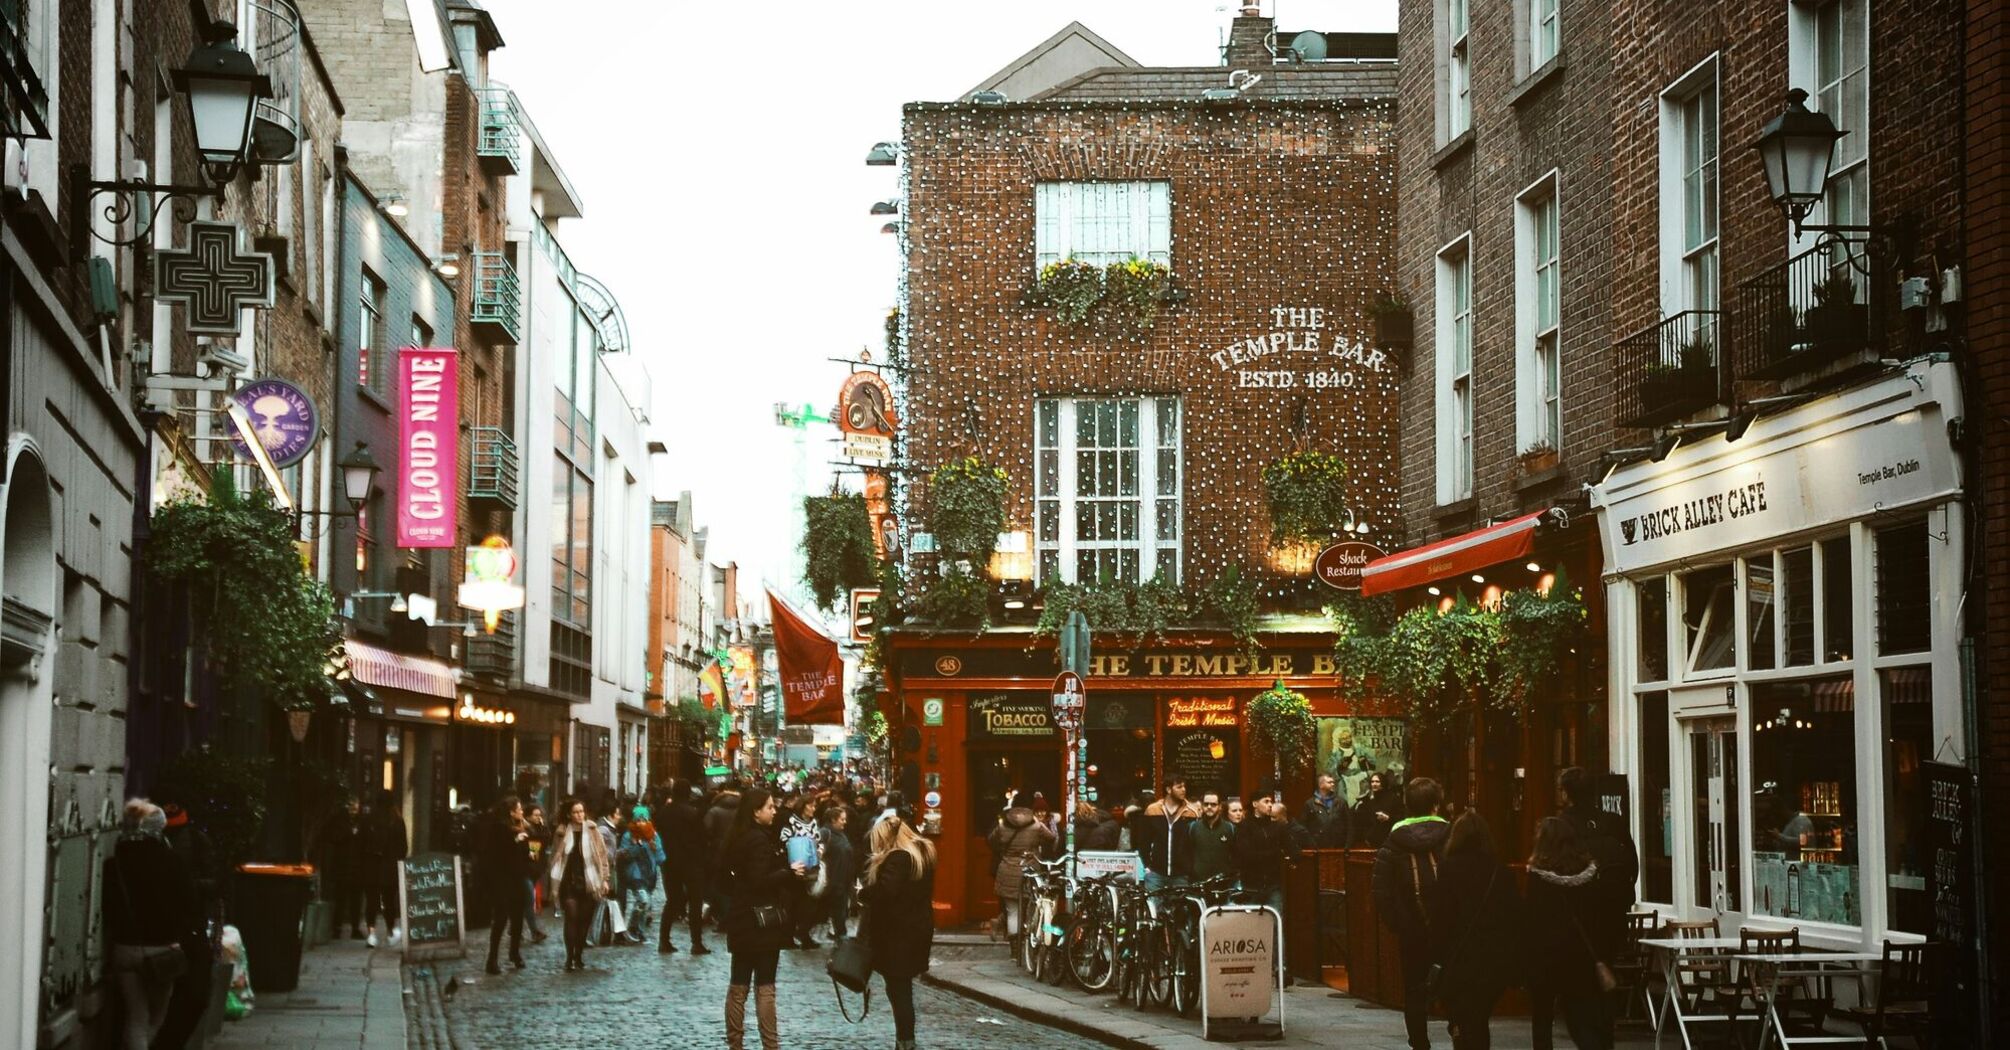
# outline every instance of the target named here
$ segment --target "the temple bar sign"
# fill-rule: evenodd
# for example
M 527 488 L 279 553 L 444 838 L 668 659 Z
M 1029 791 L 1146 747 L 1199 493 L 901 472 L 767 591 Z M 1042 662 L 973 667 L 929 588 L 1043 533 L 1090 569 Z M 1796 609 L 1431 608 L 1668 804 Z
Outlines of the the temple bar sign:
M 1387 354 L 1365 340 L 1334 329 L 1337 316 L 1325 307 L 1277 305 L 1267 311 L 1260 330 L 1205 354 L 1221 373 L 1234 373 L 1236 387 L 1246 389 L 1346 390 L 1370 385 L 1368 377 L 1389 370 L 1393 363 Z
M 1086 679 L 1200 678 L 1252 678 L 1331 677 L 1338 671 L 1331 649 L 1323 646 L 1261 652 L 1257 654 L 1203 649 L 1098 653 L 1091 658 Z M 908 677 L 933 679 L 1024 678 L 1046 685 L 1055 671 L 1052 651 L 1009 649 L 959 649 L 953 659 L 941 659 L 941 650 L 916 650 L 902 654 L 902 674 Z

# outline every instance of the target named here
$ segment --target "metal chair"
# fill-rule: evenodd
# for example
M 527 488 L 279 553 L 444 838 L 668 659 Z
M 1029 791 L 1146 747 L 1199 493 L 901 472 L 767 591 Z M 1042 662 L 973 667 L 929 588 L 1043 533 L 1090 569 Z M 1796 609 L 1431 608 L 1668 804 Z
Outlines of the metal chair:
M 1935 968 L 1944 945 L 1936 942 L 1897 945 L 1886 939 L 1874 1004 L 1839 1010 L 1837 1015 L 1860 1025 L 1866 1043 L 1888 1050 L 1892 1038 L 1909 1038 L 1922 1050 L 1930 1045 L 1931 1026 L 1930 1009 L 1936 975 Z

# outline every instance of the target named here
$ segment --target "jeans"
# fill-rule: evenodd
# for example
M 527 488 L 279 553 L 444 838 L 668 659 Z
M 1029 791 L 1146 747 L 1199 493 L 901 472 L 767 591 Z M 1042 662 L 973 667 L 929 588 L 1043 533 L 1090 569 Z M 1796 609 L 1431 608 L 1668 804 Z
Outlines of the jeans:
M 1532 980 L 1529 989 L 1531 1012 L 1532 1044 L 1535 1050 L 1553 1050 L 1553 1018 L 1560 999 L 1566 1028 L 1573 1044 L 1581 1050 L 1611 1050 L 1614 1044 L 1614 1023 L 1608 997 L 1593 985 L 1581 992 L 1563 992 L 1545 981 Z
M 626 900 L 626 915 L 627 935 L 630 940 L 640 942 L 644 939 L 643 930 L 647 923 L 652 902 L 652 892 L 638 882 L 631 880 L 628 884 L 625 892 Z
M 1427 944 L 1399 941 L 1399 959 L 1404 995 L 1404 1017 L 1410 1050 L 1426 1050 L 1430 1047 L 1429 1024 L 1430 1005 L 1427 979 L 1431 961 Z
M 775 985 L 779 959 L 779 949 L 769 949 L 761 951 L 737 952 L 731 955 L 731 974 L 729 983 L 733 985 L 744 985 L 753 984 L 770 986 Z
M 213 958 L 208 940 L 190 938 L 182 942 L 188 969 L 174 983 L 163 1021 L 154 1036 L 152 1045 L 159 1050 L 178 1050 L 185 1046 L 201 1023 L 210 1000 Z
M 112 945 L 111 961 L 124 1009 L 124 1017 L 120 1045 L 123 1050 L 147 1050 L 150 1042 L 163 1023 L 174 987 L 174 982 L 155 983 L 148 980 L 141 966 L 146 953 L 143 945 Z
M 523 922 L 526 928 L 530 930 L 534 936 L 542 937 L 543 933 L 538 921 L 537 897 L 536 892 L 536 878 L 525 879 L 525 892 L 523 908 Z
M 883 975 L 887 997 L 894 1015 L 897 1041 L 910 1042 L 916 1038 L 916 1019 L 913 994 L 913 981 L 912 977 L 900 978 Z

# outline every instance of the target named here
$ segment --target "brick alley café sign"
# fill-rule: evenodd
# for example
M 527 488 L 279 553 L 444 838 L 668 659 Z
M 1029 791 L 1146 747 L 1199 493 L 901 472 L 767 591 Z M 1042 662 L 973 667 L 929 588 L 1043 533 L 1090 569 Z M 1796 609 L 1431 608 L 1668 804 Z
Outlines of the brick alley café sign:
M 1087 677 L 1092 689 L 1097 679 L 1185 678 L 1240 678 L 1331 677 L 1338 671 L 1331 649 L 1323 646 L 1261 652 L 1255 655 L 1226 651 L 1190 650 L 1098 654 L 1091 659 Z M 954 660 L 939 660 L 941 650 L 916 649 L 902 653 L 902 672 L 904 677 L 938 679 L 1027 678 L 1046 683 L 1055 672 L 1051 650 L 1000 649 L 984 648 L 957 651 Z

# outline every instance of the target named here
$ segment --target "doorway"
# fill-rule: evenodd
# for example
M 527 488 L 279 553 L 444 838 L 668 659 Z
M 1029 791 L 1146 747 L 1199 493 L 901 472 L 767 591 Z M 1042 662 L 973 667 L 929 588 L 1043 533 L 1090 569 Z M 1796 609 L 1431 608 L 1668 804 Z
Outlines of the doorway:
M 0 601 L 6 615 L 0 618 L 0 813 L 12 828 L 26 833 L 24 847 L 0 852 L 0 899 L 11 903 L 0 911 L 0 943 L 13 949 L 0 954 L 0 1045 L 36 1046 L 45 935 L 43 924 L 49 850 L 43 844 L 49 813 L 53 678 L 50 657 L 53 650 L 58 573 L 49 480 L 37 450 L 26 436 L 15 436 L 7 450 L 7 480 L 0 493 Z
M 1699 909 L 1707 909 L 1719 915 L 1742 913 L 1742 858 L 1740 764 L 1737 724 L 1733 717 L 1695 719 L 1684 723 L 1690 799 L 1691 857 L 1687 869 L 1686 900 Z

